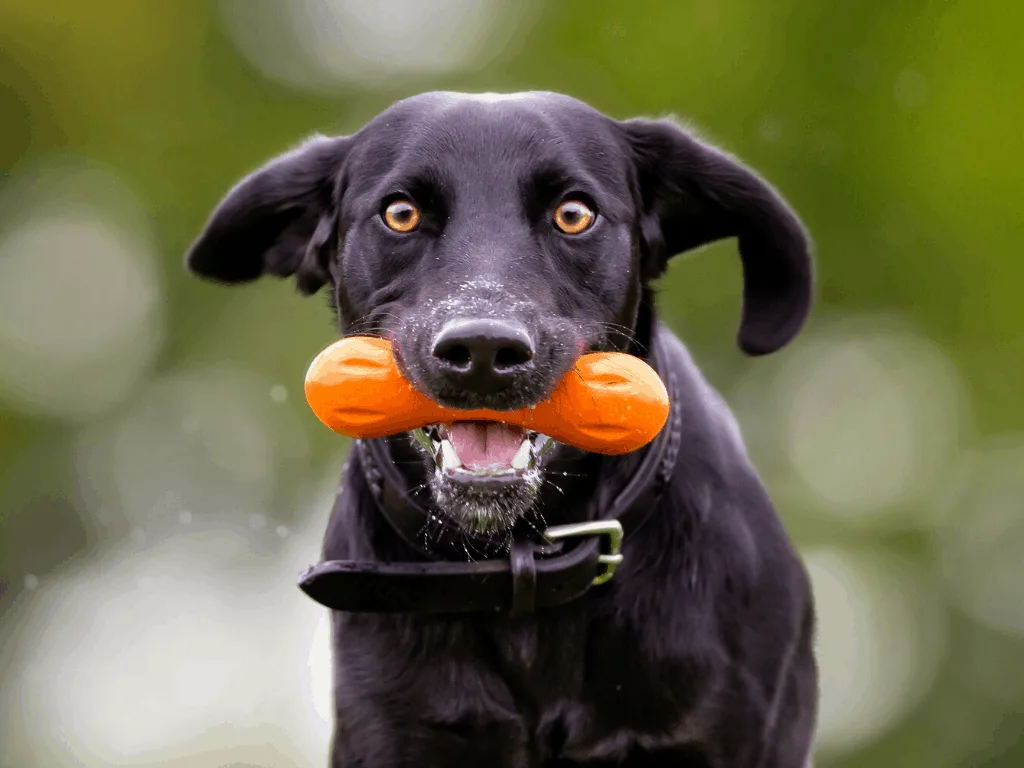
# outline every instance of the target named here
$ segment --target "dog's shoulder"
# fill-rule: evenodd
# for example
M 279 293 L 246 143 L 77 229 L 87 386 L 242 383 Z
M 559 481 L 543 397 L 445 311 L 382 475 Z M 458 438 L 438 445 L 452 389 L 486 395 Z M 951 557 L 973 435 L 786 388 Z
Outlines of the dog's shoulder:
M 663 326 L 659 326 L 656 331 L 660 337 L 661 348 L 667 352 L 663 365 L 666 370 L 664 375 L 672 379 L 671 389 L 675 391 L 676 401 L 672 406 L 681 409 L 680 421 L 683 441 L 682 451 L 692 458 L 700 458 L 710 466 L 716 464 L 733 479 L 737 470 L 743 474 L 756 474 L 749 459 L 739 424 L 722 395 L 707 380 L 689 350 L 678 336 Z
M 720 393 L 708 382 L 683 342 L 666 329 L 658 330 L 664 335 L 662 347 L 668 349 L 667 374 L 675 378 L 682 433 L 678 458 L 659 510 L 656 535 L 681 542 L 688 554 L 678 557 L 679 575 L 691 589 L 699 587 L 702 580 L 709 593 L 720 594 L 720 589 L 734 589 L 752 599 L 755 593 L 765 599 L 783 602 L 798 614 L 810 594 L 806 574 L 768 492 L 747 451 L 738 422 Z M 775 608 L 785 607 L 777 602 Z

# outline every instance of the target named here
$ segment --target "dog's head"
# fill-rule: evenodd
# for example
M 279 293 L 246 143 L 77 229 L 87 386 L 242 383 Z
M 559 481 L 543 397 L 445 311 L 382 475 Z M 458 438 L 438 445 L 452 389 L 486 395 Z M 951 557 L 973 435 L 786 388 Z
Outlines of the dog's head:
M 582 352 L 617 349 L 642 353 L 649 340 L 651 313 L 648 283 L 663 272 L 671 256 L 723 238 L 737 237 L 744 270 L 744 302 L 737 343 L 749 355 L 767 354 L 785 345 L 803 325 L 811 305 L 812 279 L 808 240 L 798 220 L 776 193 L 753 172 L 667 121 L 616 121 L 569 97 L 548 93 L 490 96 L 432 93 L 400 101 L 350 137 L 312 139 L 245 178 L 221 202 L 187 257 L 191 271 L 221 283 L 244 283 L 265 275 L 294 276 L 302 293 L 311 294 L 328 285 L 343 333 L 383 335 L 391 339 L 401 369 L 417 388 L 448 407 L 514 410 L 543 400 Z M 505 527 L 528 510 L 542 479 L 544 438 L 495 423 L 440 424 L 416 436 L 432 461 L 433 491 L 438 506 L 468 527 L 483 530 Z

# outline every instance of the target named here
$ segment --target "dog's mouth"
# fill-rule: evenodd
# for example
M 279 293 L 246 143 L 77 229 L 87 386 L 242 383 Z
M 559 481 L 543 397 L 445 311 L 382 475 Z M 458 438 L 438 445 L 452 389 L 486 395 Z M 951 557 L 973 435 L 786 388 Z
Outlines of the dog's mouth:
M 433 425 L 412 431 L 412 438 L 428 455 L 433 464 L 430 484 L 437 504 L 443 512 L 467 529 L 477 533 L 498 533 L 508 529 L 532 507 L 541 485 L 543 460 L 555 442 L 545 435 L 495 421 L 467 421 Z
M 486 421 L 469 421 L 433 425 L 413 432 L 414 436 L 421 445 L 434 459 L 436 471 L 449 480 L 475 485 L 497 481 L 513 481 L 523 478 L 527 472 L 538 469 L 540 460 L 552 441 L 547 436 L 498 422 Z

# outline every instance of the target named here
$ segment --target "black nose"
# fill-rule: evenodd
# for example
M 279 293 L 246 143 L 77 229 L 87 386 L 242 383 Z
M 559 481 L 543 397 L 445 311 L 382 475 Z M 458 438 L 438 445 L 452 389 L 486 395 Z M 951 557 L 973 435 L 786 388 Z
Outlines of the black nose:
M 491 319 L 469 319 L 448 322 L 434 340 L 432 353 L 446 375 L 456 378 L 473 388 L 491 391 L 506 386 L 515 375 L 522 372 L 534 357 L 534 347 L 528 331 L 522 324 L 511 321 Z

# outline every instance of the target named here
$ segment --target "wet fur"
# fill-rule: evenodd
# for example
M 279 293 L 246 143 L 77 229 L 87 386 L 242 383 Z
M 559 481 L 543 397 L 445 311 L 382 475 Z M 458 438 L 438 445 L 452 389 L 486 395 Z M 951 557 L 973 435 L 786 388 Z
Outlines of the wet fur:
M 456 519 L 464 529 L 474 533 L 497 535 L 505 533 L 510 536 L 513 525 L 521 518 L 530 514 L 536 501 L 543 478 L 539 469 L 526 472 L 523 481 L 498 492 L 474 492 L 446 479 L 433 471 L 434 459 L 425 455 L 424 460 L 430 473 L 430 486 L 434 503 L 448 515 Z M 511 544 L 511 539 L 506 537 L 505 549 Z
M 442 403 L 464 407 L 517 408 L 543 397 L 583 349 L 618 349 L 644 354 L 658 328 L 650 282 L 665 270 L 670 256 L 718 239 L 736 236 L 744 266 L 744 308 L 738 343 L 749 355 L 767 354 L 789 342 L 804 322 L 811 302 L 811 265 L 806 234 L 781 197 L 750 170 L 667 121 L 615 121 L 570 98 L 549 94 L 481 98 L 429 93 L 398 103 L 351 137 L 313 139 L 242 180 L 220 204 L 187 258 L 193 272 L 223 283 L 247 282 L 266 274 L 294 277 L 305 294 L 329 285 L 342 332 L 386 334 L 395 343 L 404 374 Z M 667 489 L 647 525 L 626 538 L 623 564 L 610 583 L 569 606 L 514 620 L 504 616 L 436 617 L 334 613 L 336 722 L 331 766 L 355 766 L 676 766 L 694 768 L 800 768 L 808 759 L 817 706 L 817 679 L 812 646 L 814 615 L 807 576 L 746 453 L 735 420 L 674 336 L 667 368 L 679 383 L 683 446 Z M 516 318 L 528 323 L 539 350 L 535 366 L 501 394 L 461 391 L 430 363 L 429 343 L 440 322 L 469 313 Z M 529 512 L 538 526 L 587 518 L 595 500 L 610 498 L 632 478 L 644 452 L 608 458 L 561 447 L 544 466 L 543 483 Z M 346 470 L 323 545 L 326 559 L 417 560 L 377 512 L 355 454 Z M 561 238 L 547 225 L 553 200 L 582 188 L 595 201 L 602 224 L 585 238 Z M 394 437 L 389 445 L 410 486 L 445 515 L 469 500 L 430 491 L 429 469 L 406 435 Z M 378 226 L 381 202 L 397 190 L 414 197 L 426 211 L 422 233 L 399 239 Z

